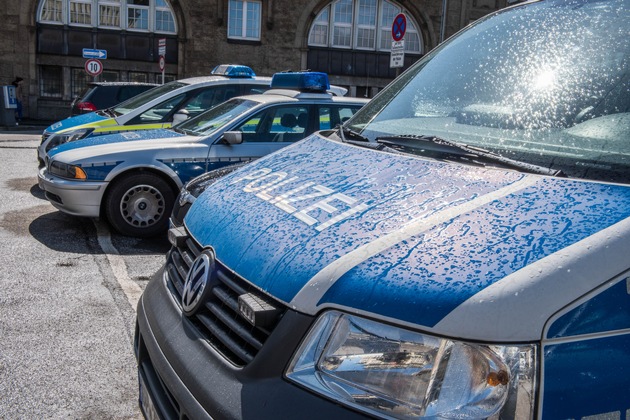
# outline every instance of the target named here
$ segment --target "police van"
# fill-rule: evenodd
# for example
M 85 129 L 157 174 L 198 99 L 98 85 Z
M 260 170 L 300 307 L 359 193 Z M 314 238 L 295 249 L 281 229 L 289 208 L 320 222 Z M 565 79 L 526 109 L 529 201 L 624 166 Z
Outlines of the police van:
M 630 412 L 630 27 L 630 1 L 550 0 L 529 2 L 507 8 L 479 20 L 419 60 L 340 127 L 319 132 L 217 179 L 195 198 L 180 225 L 168 230 L 172 246 L 164 266 L 147 285 L 138 306 L 135 344 L 142 411 L 147 418 L 225 418 L 550 419 L 627 419 Z

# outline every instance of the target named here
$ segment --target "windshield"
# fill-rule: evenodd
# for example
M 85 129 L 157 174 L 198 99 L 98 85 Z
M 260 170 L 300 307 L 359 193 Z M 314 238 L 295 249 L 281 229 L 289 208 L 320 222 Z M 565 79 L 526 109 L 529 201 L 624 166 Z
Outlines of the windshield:
M 502 11 L 490 18 L 481 20 L 422 59 L 380 93 L 348 122 L 347 128 L 372 141 L 385 136 L 415 135 L 432 136 L 483 148 L 507 157 L 564 172 L 567 176 L 630 183 L 630 1 L 561 0 L 533 3 Z
M 195 117 L 178 124 L 175 128 L 189 134 L 201 136 L 207 136 L 222 127 L 227 123 L 237 117 L 247 112 L 251 109 L 259 105 L 259 102 L 246 99 L 235 98 L 220 104 L 206 111 Z
M 184 83 L 175 81 L 148 90 L 121 103 L 114 107 L 113 110 L 117 116 L 126 114 L 131 111 L 163 95 L 188 85 Z

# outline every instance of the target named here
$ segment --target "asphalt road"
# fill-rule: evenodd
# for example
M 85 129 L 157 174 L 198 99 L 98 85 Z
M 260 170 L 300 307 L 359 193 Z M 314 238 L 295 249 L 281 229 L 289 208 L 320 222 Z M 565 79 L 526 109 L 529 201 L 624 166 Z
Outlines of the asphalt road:
M 28 131 L 0 131 L 0 294 L 0 418 L 133 419 L 141 417 L 137 404 L 137 377 L 133 346 L 136 303 L 147 282 L 163 263 L 168 244 L 166 238 L 143 240 L 113 235 L 105 221 L 68 216 L 55 209 L 46 199 L 37 185 L 36 147 L 39 143 L 41 130 Z

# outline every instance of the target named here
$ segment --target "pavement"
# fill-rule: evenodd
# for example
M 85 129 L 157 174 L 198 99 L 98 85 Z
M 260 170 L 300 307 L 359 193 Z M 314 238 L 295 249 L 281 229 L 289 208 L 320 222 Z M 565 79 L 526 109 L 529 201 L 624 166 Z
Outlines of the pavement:
M 41 134 L 44 130 L 46 128 L 56 121 L 41 120 L 33 119 L 24 119 L 15 125 L 0 125 L 0 132 L 37 132 Z

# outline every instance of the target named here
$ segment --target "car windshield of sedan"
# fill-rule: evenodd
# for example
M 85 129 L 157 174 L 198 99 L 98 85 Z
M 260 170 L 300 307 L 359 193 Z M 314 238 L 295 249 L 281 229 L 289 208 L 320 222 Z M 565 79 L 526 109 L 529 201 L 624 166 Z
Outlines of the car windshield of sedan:
M 119 104 L 112 109 L 117 116 L 123 115 L 161 96 L 185 86 L 185 83 L 175 81 L 150 89 Z
M 181 123 L 174 127 L 175 130 L 183 132 L 187 134 L 201 136 L 207 136 L 211 134 L 222 127 L 226 124 L 239 116 L 244 114 L 259 104 L 258 102 L 246 99 L 234 98 L 218 105 L 192 118 Z
M 386 145 L 423 156 L 423 147 L 404 147 L 404 141 L 414 142 L 417 136 L 425 136 L 483 149 L 507 158 L 550 169 L 566 176 L 630 184 L 630 2 L 622 0 L 601 1 L 589 0 L 553 0 L 517 6 L 511 13 L 498 12 L 498 17 L 490 20 L 482 19 L 429 54 L 393 82 L 352 118 L 345 126 L 349 133 L 356 133 L 373 142 L 388 138 Z

